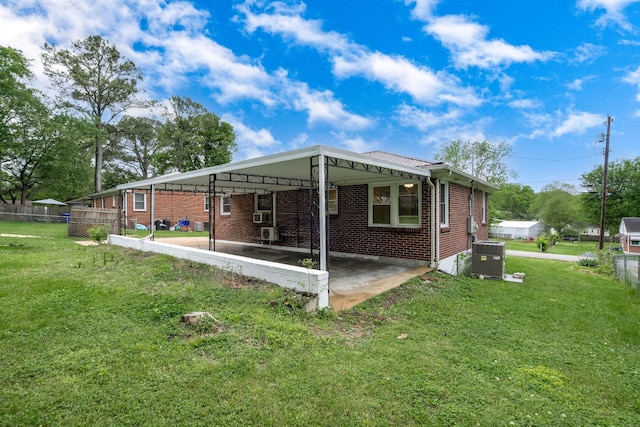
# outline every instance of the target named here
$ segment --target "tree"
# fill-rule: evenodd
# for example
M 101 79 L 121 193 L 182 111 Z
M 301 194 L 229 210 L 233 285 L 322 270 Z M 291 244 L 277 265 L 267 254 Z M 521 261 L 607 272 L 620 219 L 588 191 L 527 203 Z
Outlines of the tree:
M 102 190 L 103 151 L 108 140 L 108 125 L 114 122 L 117 117 L 136 103 L 135 96 L 139 90 L 137 84 L 143 77 L 133 62 L 121 56 L 116 47 L 99 36 L 90 36 L 85 39 L 73 43 L 71 49 L 59 49 L 45 42 L 43 57 L 45 73 L 60 92 L 59 97 L 62 106 L 74 111 L 91 121 L 95 128 L 92 140 L 95 157 L 94 187 L 97 193 Z
M 236 147 L 235 134 L 231 125 L 223 121 L 200 104 L 187 97 L 175 97 L 170 98 L 170 106 L 166 113 L 166 121 L 160 133 L 160 139 L 161 145 L 153 163 L 161 174 L 176 171 L 183 172 L 230 162 L 231 156 Z
M 503 159 L 511 154 L 511 146 L 503 142 L 497 143 L 491 143 L 485 140 L 481 142 L 463 142 L 459 140 L 453 140 L 441 147 L 440 151 L 434 155 L 435 159 L 443 162 L 460 170 L 491 183 L 498 185 L 508 182 L 509 178 L 517 178 L 517 173 L 506 166 Z
M 640 178 L 640 156 L 633 159 L 626 159 L 610 162 L 608 167 L 607 188 L 607 197 L 605 221 L 605 228 L 612 235 L 616 234 L 623 217 L 633 217 L 640 216 Z M 582 206 L 585 214 L 589 221 L 595 224 L 599 224 L 601 211 L 603 175 L 603 166 L 599 166 L 581 176 L 582 185 L 589 190 L 581 196 Z
M 536 197 L 534 190 L 529 186 L 512 183 L 508 183 L 500 186 L 498 190 L 491 194 L 491 201 L 490 208 L 492 212 L 491 217 L 503 219 L 521 219 L 526 220 L 531 219 L 531 206 Z
M 148 179 L 153 173 L 152 164 L 152 160 L 159 146 L 158 134 L 162 123 L 152 118 L 124 116 L 118 123 L 117 128 L 118 149 L 121 151 L 122 155 L 121 159 L 128 168 L 133 171 L 135 176 L 140 179 Z
M 0 98 L 0 161 L 2 161 L 5 150 L 10 141 L 11 129 L 12 125 L 15 121 L 18 111 L 25 107 L 23 105 L 33 103 L 35 99 L 35 94 L 33 90 L 27 87 L 25 81 L 32 77 L 28 62 L 21 52 L 9 47 L 0 46 L 0 94 L 3 94 Z
M 579 229 L 584 223 L 584 219 L 581 213 L 580 202 L 580 198 L 575 187 L 569 184 L 559 183 L 555 182 L 545 186 L 537 196 L 532 206 L 532 213 L 543 221 L 547 225 L 553 228 L 558 234 L 562 235 L 565 230 L 569 228 Z

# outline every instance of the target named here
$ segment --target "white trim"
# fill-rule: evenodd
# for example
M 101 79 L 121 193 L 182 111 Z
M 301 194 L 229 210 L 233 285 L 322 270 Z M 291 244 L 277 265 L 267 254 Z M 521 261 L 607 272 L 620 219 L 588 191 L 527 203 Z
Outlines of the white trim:
M 147 204 L 146 202 L 147 198 L 147 194 L 146 193 L 138 192 L 134 192 L 132 198 L 133 196 L 133 211 L 141 212 L 147 210 Z M 143 208 L 141 209 L 137 208 L 136 197 L 136 195 L 142 195 L 143 197 Z
M 488 220 L 487 214 L 488 208 L 487 210 L 488 201 L 487 192 L 483 190 L 482 195 L 482 224 L 486 224 Z
M 209 212 L 210 208 L 210 196 L 209 194 L 205 194 L 204 196 L 203 205 L 204 212 Z M 208 206 L 209 204 L 209 208 Z
M 422 225 L 422 191 L 420 182 L 412 180 L 398 180 L 390 182 L 382 182 L 370 183 L 368 187 L 368 227 L 405 228 L 420 228 Z M 417 208 L 418 206 L 417 218 L 418 222 L 414 224 L 406 223 L 401 223 L 399 212 L 399 187 L 405 184 L 412 184 L 417 186 L 417 193 L 418 197 Z M 374 189 L 378 187 L 389 187 L 389 200 L 390 222 L 386 224 L 378 223 L 373 223 Z
M 450 187 L 449 182 L 445 181 L 440 181 L 438 187 L 439 196 L 438 201 L 440 209 L 438 221 L 439 221 L 441 228 L 445 228 L 449 226 L 450 208 Z M 442 219 L 443 215 L 445 219 L 443 223 Z M 444 185 L 444 192 L 443 190 Z M 444 207 L 444 209 L 441 208 Z

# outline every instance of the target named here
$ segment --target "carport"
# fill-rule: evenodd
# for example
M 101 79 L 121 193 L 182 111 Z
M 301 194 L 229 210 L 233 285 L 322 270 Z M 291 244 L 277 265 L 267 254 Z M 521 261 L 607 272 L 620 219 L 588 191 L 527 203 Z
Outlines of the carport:
M 154 223 L 155 190 L 195 191 L 208 194 L 210 203 L 208 251 L 217 251 L 215 216 L 217 195 L 254 193 L 265 194 L 281 191 L 307 189 L 310 195 L 308 213 L 311 239 L 307 251 L 310 257 L 317 260 L 319 270 L 331 273 L 329 254 L 329 237 L 328 190 L 335 186 L 411 180 L 420 182 L 430 187 L 432 201 L 429 224 L 432 228 L 430 241 L 432 258 L 423 262 L 429 266 L 435 266 L 439 231 L 437 216 L 437 191 L 429 178 L 431 174 L 429 169 L 394 162 L 327 146 L 319 145 L 305 148 L 183 173 L 176 173 L 142 181 L 117 186 L 119 192 L 136 189 L 149 189 L 151 195 L 150 224 Z M 318 295 L 320 308 L 328 306 L 329 290 L 325 295 Z M 277 213 L 273 212 L 274 224 L 277 219 Z M 148 239 L 154 240 L 153 229 Z

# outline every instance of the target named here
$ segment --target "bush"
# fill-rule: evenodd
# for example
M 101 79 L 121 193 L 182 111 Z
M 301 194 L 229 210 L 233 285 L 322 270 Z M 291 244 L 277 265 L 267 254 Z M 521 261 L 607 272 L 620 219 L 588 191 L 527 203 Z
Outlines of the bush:
M 89 228 L 88 232 L 92 240 L 100 244 L 102 241 L 106 240 L 109 234 L 110 228 L 110 224 L 105 224 L 100 226 L 94 226 Z
M 542 234 L 538 236 L 535 242 L 538 247 L 542 252 L 546 252 L 550 245 L 551 241 L 547 233 L 542 233 Z

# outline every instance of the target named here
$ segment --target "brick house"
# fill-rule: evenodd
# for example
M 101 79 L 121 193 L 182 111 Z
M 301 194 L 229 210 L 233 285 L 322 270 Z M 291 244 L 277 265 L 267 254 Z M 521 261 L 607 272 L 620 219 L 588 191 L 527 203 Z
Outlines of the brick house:
M 488 239 L 488 196 L 497 187 L 446 165 L 380 152 L 361 154 L 326 146 L 313 146 L 306 148 L 184 173 L 168 175 L 118 186 L 117 190 L 122 198 L 112 194 L 97 194 L 92 197 L 96 207 L 114 206 L 122 199 L 120 207 L 126 218 L 137 218 L 138 223 L 150 224 L 159 219 L 169 219 L 172 225 L 179 220 L 202 223 L 210 233 L 210 249 L 214 249 L 216 240 L 292 248 L 306 248 L 317 258 L 321 270 L 326 270 L 329 252 L 333 255 L 358 255 L 435 266 L 447 272 L 455 272 L 457 255 L 470 249 L 473 241 Z
M 625 254 L 636 254 L 640 253 L 640 218 L 636 217 L 625 217 L 622 218 L 619 230 L 620 244 Z

